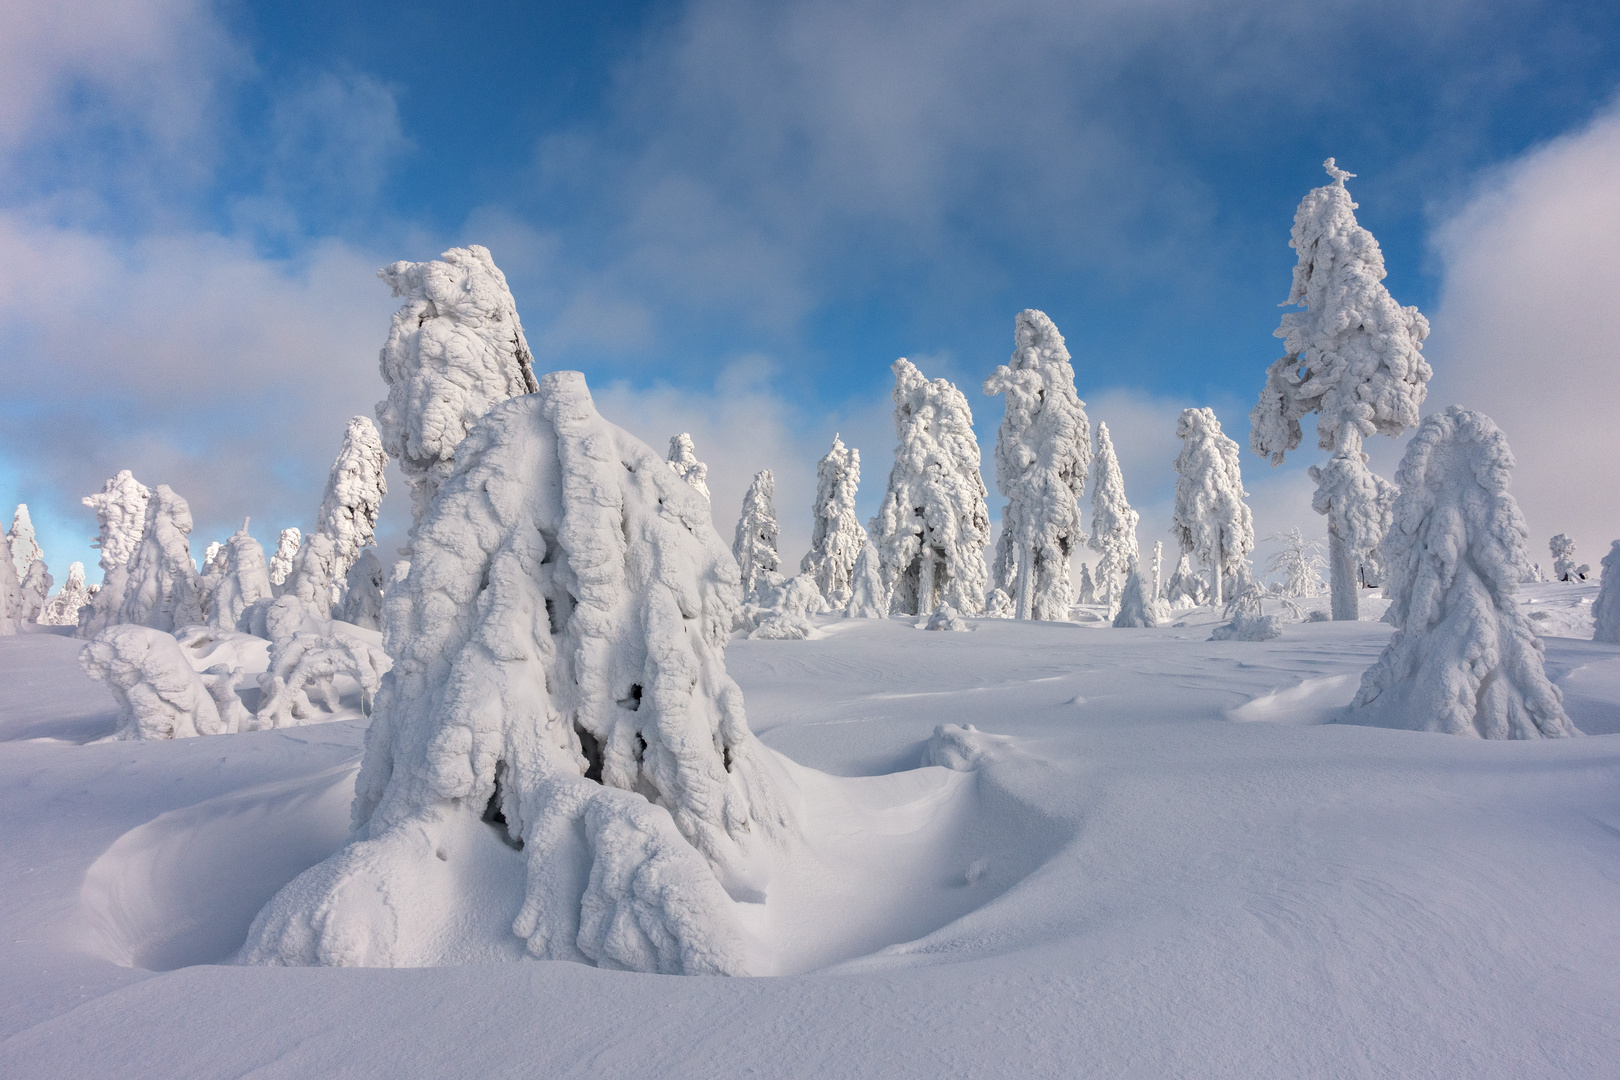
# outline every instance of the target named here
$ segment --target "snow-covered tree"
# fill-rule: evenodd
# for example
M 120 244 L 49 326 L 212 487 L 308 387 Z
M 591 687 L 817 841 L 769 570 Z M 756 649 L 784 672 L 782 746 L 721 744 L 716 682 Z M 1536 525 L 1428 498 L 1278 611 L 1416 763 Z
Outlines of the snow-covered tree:
M 298 551 L 302 543 L 302 532 L 296 527 L 281 529 L 276 550 L 269 561 L 268 568 L 269 577 L 274 592 L 279 596 L 288 577 L 292 573 Z
M 170 633 L 184 626 L 202 623 L 199 577 L 191 559 L 188 536 L 193 524 L 188 502 L 166 485 L 159 484 L 147 505 L 145 525 L 141 541 L 128 565 L 122 606 L 116 622 L 144 626 Z
M 1192 569 L 1188 554 L 1182 553 L 1164 591 L 1165 599 L 1173 605 L 1183 601 L 1189 606 L 1200 606 L 1208 601 L 1209 597 L 1207 582 Z
M 1097 604 L 1106 604 L 1111 612 L 1117 611 L 1123 577 L 1139 558 L 1136 532 L 1139 516 L 1126 500 L 1121 472 L 1106 424 L 1099 422 L 1092 500 L 1092 533 L 1088 545 L 1100 555 L 1094 577 Z
M 1250 447 L 1276 465 L 1301 443 L 1301 418 L 1317 412 L 1318 445 L 1331 453 L 1327 464 L 1310 469 L 1318 485 L 1312 508 L 1328 517 L 1333 619 L 1357 619 L 1356 566 L 1362 556 L 1376 547 L 1389 526 L 1393 489 L 1368 469 L 1362 439 L 1375 433 L 1394 437 L 1417 424 L 1431 370 L 1420 353 L 1430 325 L 1415 307 L 1398 306 L 1382 283 L 1387 271 L 1376 239 L 1356 222 L 1345 180 L 1354 175 L 1337 168 L 1332 157 L 1323 164 L 1334 182 L 1311 191 L 1297 209 L 1290 245 L 1298 255 L 1288 302 L 1306 309 L 1284 314 L 1275 335 L 1285 340 L 1285 355 L 1268 369 L 1266 385 L 1251 416 Z
M 79 654 L 80 666 L 89 677 L 106 683 L 119 703 L 119 722 L 116 734 L 119 739 L 172 739 L 229 732 L 204 681 L 189 664 L 180 645 L 171 634 L 140 625 L 114 625 L 87 642 Z M 159 485 L 159 497 L 168 488 Z
M 1267 541 L 1280 541 L 1283 547 L 1268 561 L 1266 572 L 1283 575 L 1283 580 L 1277 588 L 1281 595 L 1296 598 L 1321 596 L 1324 584 L 1319 573 L 1325 564 L 1319 541 L 1307 541 L 1299 527 L 1294 527 L 1287 533 L 1269 537 Z
M 266 561 L 262 547 L 247 531 L 248 523 L 245 519 L 242 529 L 228 539 L 216 559 L 220 570 L 206 624 L 215 629 L 234 631 L 241 629 L 242 616 L 252 605 L 273 599 Z
M 455 449 L 475 422 L 500 401 L 536 390 L 532 360 L 508 283 L 485 247 L 473 245 L 444 252 L 440 259 L 421 263 L 398 261 L 377 273 L 404 302 L 394 316 L 389 335 L 380 356 L 380 368 L 390 395 L 375 408 L 382 446 L 397 462 L 412 490 L 413 530 L 455 465 Z
M 331 619 L 334 607 L 341 600 L 341 584 L 346 578 L 338 572 L 337 542 L 330 535 L 316 530 L 305 537 L 294 559 L 294 567 L 283 589 L 283 598 L 294 597 L 302 604 L 311 617 L 321 620 Z
M 94 637 L 102 630 L 121 621 L 129 563 L 142 539 L 151 491 L 135 479 L 129 470 L 123 470 L 105 483 L 103 491 L 85 497 L 80 501 L 96 513 L 98 520 L 98 535 L 90 543 L 101 552 L 99 561 L 103 572 L 103 582 L 81 614 L 79 637 Z
M 741 597 L 736 564 L 712 526 L 709 505 L 647 446 L 599 417 L 579 372 L 554 372 L 543 377 L 538 393 L 498 405 L 457 451 L 458 467 L 418 526 L 409 575 L 390 590 L 385 637 L 396 660 L 378 695 L 357 786 L 354 840 L 284 888 L 255 920 L 242 954 L 246 962 L 399 966 L 444 963 L 469 915 L 456 904 L 419 904 L 417 884 L 445 846 L 485 843 L 492 828 L 520 850 L 526 873 L 521 898 L 482 891 L 519 939 L 534 957 L 583 960 L 614 968 L 672 973 L 746 972 L 745 935 L 722 881 L 741 869 L 757 845 L 773 843 L 793 830 L 791 815 L 744 716 L 741 692 L 725 671 L 723 651 Z
M 10 557 L 9 543 L 4 535 L 0 533 L 0 635 L 10 635 L 16 632 L 11 621 L 19 619 L 26 605 L 22 595 L 21 585 Z
M 844 614 L 850 618 L 886 618 L 890 607 L 887 591 L 883 581 L 881 559 L 875 547 L 869 541 L 863 545 L 851 573 L 851 592 Z
M 1015 348 L 1008 364 L 999 366 L 983 384 L 986 395 L 1006 394 L 1006 411 L 999 429 L 995 453 L 997 489 L 1006 500 L 992 573 L 993 583 L 1014 599 L 1015 618 L 1053 621 L 1067 619 L 1074 597 L 1070 576 L 1070 555 L 1085 540 L 1078 502 L 1087 481 L 1091 442 L 1089 421 L 1076 391 L 1070 357 L 1060 332 L 1044 313 L 1028 308 L 1015 318 Z
M 811 546 L 801 562 L 801 572 L 811 575 L 829 608 L 841 612 L 849 605 L 854 564 L 869 540 L 856 515 L 855 503 L 860 477 L 860 458 L 858 449 L 846 448 L 836 434 L 831 449 L 817 464 L 817 491 L 812 511 L 813 516 Z
M 1134 559 L 1129 568 L 1125 584 L 1121 593 L 1119 610 L 1111 624 L 1116 628 L 1138 628 L 1168 625 L 1171 619 L 1169 605 L 1164 601 L 1149 595 L 1149 589 Z
M 1572 539 L 1564 534 L 1558 534 L 1549 541 L 1553 564 L 1553 576 L 1556 581 L 1566 582 L 1579 580 L 1584 577 L 1582 570 L 1575 562 L 1575 545 Z
M 927 614 L 946 601 L 963 614 L 976 615 L 982 611 L 987 580 L 983 551 L 988 542 L 989 524 L 979 452 L 966 397 L 945 379 L 928 380 L 905 357 L 894 362 L 897 445 L 884 499 L 867 529 L 880 557 L 893 613 Z
M 1514 460 L 1504 436 L 1487 416 L 1453 406 L 1424 420 L 1409 444 L 1396 477 L 1400 492 L 1394 503 L 1394 525 L 1383 542 L 1391 603 L 1387 618 L 1398 628 L 1376 663 L 1364 674 L 1349 717 L 1355 723 L 1503 739 L 1578 735 L 1563 708 L 1560 693 L 1545 675 L 1542 645 L 1517 601 L 1517 579 L 1525 560 L 1526 526 L 1508 487 Z
M 330 720 L 341 704 L 335 681 L 339 677 L 351 678 L 361 689 L 361 712 L 369 713 L 382 677 L 392 665 L 385 652 L 351 637 L 303 632 L 277 639 L 270 645 L 268 669 L 259 678 L 262 704 L 249 721 L 242 725 L 244 730 L 267 730 Z M 319 698 L 325 710 L 315 708 L 312 695 Z
M 1162 599 L 1162 579 L 1163 545 L 1162 541 L 1155 541 L 1153 551 L 1151 565 L 1151 598 L 1156 599 Z
M 774 480 L 770 470 L 763 470 L 756 474 L 744 498 L 741 516 L 735 530 L 732 551 L 740 569 L 742 590 L 745 597 L 751 595 L 762 576 L 775 573 L 781 566 L 777 550 L 778 528 L 773 506 Z
M 1601 559 L 1602 574 L 1599 593 L 1593 605 L 1594 627 L 1593 641 L 1620 644 L 1620 539 L 1612 543 L 1610 552 Z
M 1091 605 L 1097 603 L 1096 586 L 1089 564 L 1082 563 L 1078 602 L 1084 605 Z
M 34 623 L 39 622 L 54 582 L 44 560 L 36 558 L 30 565 L 26 573 L 20 582 L 20 605 L 15 617 L 25 622 Z
M 710 499 L 710 492 L 706 484 L 707 466 L 696 458 L 694 445 L 689 433 L 682 433 L 671 438 L 667 460 L 670 467 L 681 479 L 695 489 L 706 499 Z
M 381 564 L 372 551 L 363 551 L 348 572 L 339 616 L 341 620 L 366 629 L 380 630 L 382 626 L 383 598 L 386 576 Z
M 85 580 L 84 563 L 75 561 L 70 565 L 67 579 L 60 591 L 47 602 L 39 620 L 42 625 L 78 626 L 80 609 L 89 602 L 90 596 Z
M 19 580 L 26 578 L 30 567 L 35 561 L 43 559 L 43 553 L 37 541 L 28 508 L 26 504 L 19 504 L 16 508 L 12 524 L 6 535 L 10 546 L 13 565 Z
M 1242 482 L 1237 444 L 1225 436 L 1212 408 L 1185 409 L 1178 420 L 1177 435 L 1183 445 L 1174 466 L 1178 477 L 1171 530 L 1184 552 L 1210 568 L 1211 601 L 1218 605 L 1226 600 L 1221 577 L 1238 572 L 1255 545 L 1253 525 Z
M 388 462 L 379 434 L 370 420 L 363 416 L 353 416 L 348 423 L 344 439 L 329 475 L 317 517 L 316 530 L 332 537 L 335 562 L 334 572 L 337 579 L 343 579 L 363 548 L 372 544 L 381 503 L 387 491 L 384 470 Z

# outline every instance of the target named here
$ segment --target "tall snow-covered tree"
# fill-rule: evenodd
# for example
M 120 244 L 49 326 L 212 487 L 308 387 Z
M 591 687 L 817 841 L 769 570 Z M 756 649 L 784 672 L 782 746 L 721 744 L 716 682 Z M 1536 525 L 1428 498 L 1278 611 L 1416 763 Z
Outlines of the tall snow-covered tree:
M 53 579 L 43 559 L 36 558 L 31 564 L 20 582 L 21 605 L 16 617 L 25 622 L 34 623 L 39 622 L 53 585 Z
M 1549 546 L 1552 557 L 1554 580 L 1564 582 L 1579 580 L 1581 576 L 1581 568 L 1577 566 L 1575 559 L 1575 545 L 1572 539 L 1565 534 L 1558 534 L 1549 540 Z
M 736 527 L 732 550 L 741 574 L 741 585 L 744 597 L 751 595 L 761 578 L 778 570 L 780 563 L 777 547 L 778 529 L 773 506 L 774 480 L 771 470 L 763 470 L 756 474 L 745 496 L 739 521 Z
M 129 470 L 123 470 L 105 483 L 103 491 L 84 497 L 81 502 L 97 514 L 99 534 L 90 543 L 101 552 L 99 561 L 103 572 L 103 582 L 82 614 L 79 637 L 93 637 L 108 626 L 118 624 L 124 604 L 128 565 L 142 539 L 151 491 L 135 479 Z
M 1527 530 L 1517 504 L 1507 490 L 1514 461 L 1504 436 L 1487 416 L 1453 406 L 1424 420 L 1408 446 L 1398 472 L 1393 526 L 1383 541 L 1391 602 L 1387 618 L 1398 628 L 1375 664 L 1365 673 L 1350 712 L 1350 722 L 1499 739 L 1578 735 L 1544 669 L 1543 646 L 1517 602 L 1517 580 L 1524 564 Z
M 875 547 L 869 541 L 864 544 L 852 570 L 850 598 L 844 610 L 845 617 L 879 619 L 886 618 L 889 611 L 889 601 L 882 577 L 881 559 Z
M 869 522 L 868 532 L 879 553 L 892 613 L 927 614 L 945 602 L 963 614 L 978 615 L 983 609 L 987 578 L 983 552 L 988 542 L 989 524 L 979 450 L 966 397 L 945 379 L 928 380 L 905 357 L 894 362 L 897 443 L 894 463 L 878 514 Z
M 390 333 L 380 355 L 380 370 L 390 392 L 375 408 L 382 446 L 397 462 L 412 490 L 413 529 L 455 466 L 455 450 L 472 425 L 498 402 L 536 390 L 530 353 L 508 284 L 486 248 L 475 245 L 445 251 L 439 260 L 420 263 L 398 261 L 377 273 L 404 302 L 393 317 Z
M 1602 574 L 1599 593 L 1593 605 L 1594 627 L 1593 641 L 1620 644 L 1620 539 L 1612 543 L 1610 552 L 1601 559 Z
M 1325 564 L 1319 541 L 1307 541 L 1299 527 L 1294 527 L 1287 533 L 1267 538 L 1283 545 L 1267 564 L 1266 572 L 1283 575 L 1279 590 L 1282 596 L 1297 598 L 1320 596 L 1324 588 L 1320 573 Z
M 664 973 L 742 973 L 748 970 L 745 934 L 724 886 L 755 851 L 792 833 L 792 814 L 746 722 L 741 691 L 726 672 L 723 652 L 741 597 L 736 564 L 712 525 L 709 504 L 672 472 L 652 449 L 599 417 L 579 372 L 552 372 L 536 394 L 497 405 L 458 449 L 458 467 L 419 526 L 410 570 L 386 605 L 386 636 L 396 661 L 378 695 L 357 783 L 352 842 L 284 888 L 254 921 L 241 957 L 256 963 L 419 966 L 457 955 L 456 929 L 473 920 L 463 903 L 484 901 L 530 955 Z M 419 903 L 419 883 L 448 847 L 478 874 L 477 859 L 520 860 L 523 880 L 504 896 L 495 879 L 462 901 Z
M 6 535 L 10 545 L 13 565 L 20 580 L 26 577 L 33 562 L 43 559 L 43 551 L 37 542 L 27 505 L 19 504 L 16 508 L 12 524 Z
M 124 596 L 116 623 L 144 626 L 170 633 L 182 627 L 202 623 L 199 577 L 191 559 L 188 537 L 193 524 L 188 502 L 166 485 L 159 485 L 153 492 L 146 509 L 146 520 L 141 541 L 128 565 Z
M 1096 595 L 1096 585 L 1089 564 L 1082 563 L 1081 580 L 1079 587 L 1079 603 L 1086 605 L 1095 604 L 1097 600 Z
M 1155 541 L 1151 564 L 1151 598 L 1156 600 L 1162 598 L 1162 579 L 1163 545 L 1162 541 Z
M 710 499 L 710 492 L 706 484 L 707 465 L 697 459 L 693 442 L 689 433 L 682 433 L 671 438 L 667 460 L 670 467 L 681 479 L 695 489 L 706 499 Z
M 377 519 L 387 488 L 384 473 L 388 460 L 377 430 L 369 419 L 363 416 L 354 416 L 349 421 L 341 447 L 330 472 L 317 517 L 316 530 L 328 534 L 333 540 L 336 577 L 343 578 L 365 547 L 373 543 Z
M 302 532 L 296 527 L 288 527 L 280 531 L 277 547 L 268 564 L 268 574 L 274 592 L 279 596 L 288 577 L 292 573 L 297 555 L 302 543 Z
M 84 563 L 76 561 L 70 564 L 67 579 L 60 591 L 48 601 L 38 621 L 45 625 L 78 626 L 80 609 L 89 602 L 90 596 L 85 579 Z
M 233 631 L 238 630 L 245 611 L 254 604 L 273 599 L 267 565 L 262 547 L 247 531 L 248 523 L 245 519 L 242 529 L 228 539 L 217 557 L 219 574 L 206 622 L 212 628 Z
M 846 447 L 836 434 L 831 449 L 817 464 L 817 490 L 813 510 L 811 546 L 801 562 L 801 572 L 810 575 L 820 589 L 826 606 L 842 612 L 849 604 L 854 565 L 869 539 L 854 510 L 860 475 L 860 458 L 858 449 Z
M 1123 578 L 1137 561 L 1138 551 L 1136 532 L 1139 516 L 1126 499 L 1120 467 L 1105 423 L 1099 421 L 1092 501 L 1092 533 L 1088 545 L 1101 556 L 1094 577 L 1098 603 L 1107 605 L 1112 613 L 1119 605 Z
M 15 632 L 10 620 L 20 620 L 26 605 L 22 592 L 21 584 L 10 556 L 9 540 L 0 533 L 0 635 L 9 635 Z
M 1190 554 L 1210 569 L 1211 602 L 1220 605 L 1227 599 L 1222 577 L 1239 574 L 1255 542 L 1251 511 L 1245 502 L 1237 444 L 1225 436 L 1212 408 L 1185 409 L 1178 420 L 1177 435 L 1183 445 L 1174 466 L 1178 477 L 1171 530 L 1185 554 Z
M 1331 453 L 1327 464 L 1310 469 L 1318 485 L 1312 508 L 1328 517 L 1333 619 L 1357 619 L 1356 567 L 1360 558 L 1377 546 L 1389 525 L 1393 488 L 1367 468 L 1362 439 L 1376 433 L 1394 437 L 1417 424 L 1431 370 L 1420 353 L 1430 325 L 1417 308 L 1399 306 L 1382 283 L 1387 271 L 1376 239 L 1357 223 L 1345 180 L 1351 177 L 1330 158 L 1324 164 L 1333 182 L 1310 192 L 1297 209 L 1290 246 L 1298 253 L 1288 302 L 1306 309 L 1284 314 L 1275 335 L 1285 340 L 1285 355 L 1269 367 L 1266 384 L 1251 415 L 1250 448 L 1276 465 L 1301 443 L 1300 419 L 1316 412 L 1319 447 Z
M 992 573 L 993 584 L 1013 598 L 1016 619 L 1065 620 L 1074 599 L 1070 573 L 1070 555 L 1085 540 L 1078 502 L 1087 481 L 1091 439 L 1088 419 L 1076 390 L 1070 357 L 1060 332 L 1044 313 L 1030 308 L 1015 317 L 1015 349 L 1008 364 L 999 366 L 982 386 L 986 395 L 1006 394 L 1006 411 L 999 429 L 995 453 L 997 489 L 1006 500 Z

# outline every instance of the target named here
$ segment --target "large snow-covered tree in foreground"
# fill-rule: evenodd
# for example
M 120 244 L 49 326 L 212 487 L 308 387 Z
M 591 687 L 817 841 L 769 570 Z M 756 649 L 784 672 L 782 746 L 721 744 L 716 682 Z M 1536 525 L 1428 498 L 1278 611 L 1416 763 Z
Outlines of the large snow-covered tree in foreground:
M 1266 384 L 1251 415 L 1250 448 L 1276 465 L 1301 443 L 1301 418 L 1317 412 L 1318 447 L 1331 452 L 1327 464 L 1310 469 L 1318 485 L 1312 508 L 1328 517 L 1333 619 L 1357 619 L 1356 566 L 1362 556 L 1377 546 L 1389 525 L 1393 488 L 1369 470 L 1362 439 L 1376 433 L 1394 437 L 1417 424 L 1431 370 L 1420 351 L 1430 326 L 1417 308 L 1399 306 L 1382 283 L 1387 271 L 1376 239 L 1357 223 L 1345 180 L 1351 176 L 1329 158 L 1324 164 L 1333 182 L 1310 191 L 1297 209 L 1290 246 L 1298 253 L 1288 302 L 1306 309 L 1284 314 L 1275 335 L 1285 340 L 1285 355 L 1269 367 Z
M 892 613 L 927 614 L 945 602 L 963 614 L 976 615 L 983 611 L 987 580 L 983 551 L 988 542 L 989 523 L 978 449 L 968 402 L 959 389 L 945 379 L 928 380 L 904 357 L 894 362 L 897 445 L 886 491 L 877 515 L 868 524 L 869 535 L 880 556 Z
M 1620 539 L 1612 543 L 1610 551 L 1601 561 L 1602 573 L 1599 593 L 1593 604 L 1594 628 L 1593 641 L 1620 644 Z
M 997 489 L 1006 500 L 992 574 L 993 584 L 1013 599 L 1016 619 L 1066 620 L 1074 598 L 1070 574 L 1070 555 L 1084 540 L 1078 501 L 1086 484 L 1090 454 L 1090 424 L 1077 393 L 1069 353 L 1057 328 L 1042 311 L 1027 309 L 1015 317 L 1015 349 L 1008 364 L 999 366 L 983 384 L 986 395 L 1006 394 L 1006 411 L 999 429 L 995 453 Z
M 1100 555 L 1094 578 L 1097 603 L 1107 605 L 1112 613 L 1117 611 L 1124 577 L 1136 564 L 1138 557 L 1137 528 L 1139 516 L 1126 499 L 1121 471 L 1106 424 L 1099 422 L 1094 472 L 1092 507 L 1092 532 L 1088 545 Z
M 1425 420 L 1409 444 L 1398 472 L 1393 526 L 1382 544 L 1391 600 L 1388 619 L 1398 628 L 1376 663 L 1364 675 L 1348 719 L 1354 723 L 1502 739 L 1578 735 L 1563 708 L 1560 693 L 1545 675 L 1542 645 L 1517 602 L 1517 583 L 1525 562 L 1526 528 L 1517 504 L 1507 490 L 1514 461 L 1504 436 L 1487 416 L 1453 406 Z
M 485 247 L 473 245 L 444 252 L 440 259 L 418 264 L 400 260 L 377 273 L 404 302 L 393 318 L 390 332 L 380 356 L 380 368 L 390 395 L 375 408 L 383 449 L 396 460 L 412 490 L 414 524 L 422 519 L 438 488 L 454 469 L 455 449 L 472 425 L 497 402 L 536 390 L 531 357 L 506 279 Z
M 1171 530 L 1183 550 L 1211 569 L 1211 602 L 1220 606 L 1227 598 L 1222 579 L 1239 574 L 1255 544 L 1252 516 L 1242 484 L 1238 445 L 1224 434 L 1212 408 L 1184 409 L 1177 423 L 1177 435 L 1183 445 L 1174 466 L 1177 479 Z
M 745 496 L 740 518 L 736 527 L 732 551 L 740 569 L 742 593 L 746 597 L 752 594 L 761 579 L 776 572 L 780 566 L 778 550 L 778 527 L 773 506 L 774 480 L 771 470 L 763 470 L 756 474 Z
M 707 465 L 696 458 L 694 443 L 689 433 L 681 433 L 671 438 L 667 460 L 669 467 L 685 482 L 696 490 L 707 500 L 712 496 L 706 483 Z
M 856 515 L 855 503 L 860 477 L 860 458 L 858 449 L 847 448 L 836 433 L 830 450 L 818 463 L 810 549 L 801 561 L 801 572 L 810 575 L 820 590 L 826 606 L 838 611 L 845 610 L 850 601 L 855 563 L 869 540 Z
M 460 928 L 513 918 L 511 944 L 537 957 L 589 960 L 602 966 L 671 973 L 742 973 L 748 968 L 728 889 L 755 846 L 786 838 L 795 829 L 764 750 L 748 730 L 740 690 L 726 673 L 723 651 L 740 599 L 736 564 L 711 523 L 709 505 L 650 448 L 600 417 L 578 372 L 546 374 L 537 393 L 495 407 L 457 451 L 457 469 L 418 528 L 410 571 L 387 602 L 385 634 L 396 661 L 378 696 L 357 786 L 352 842 L 284 888 L 256 919 L 241 956 L 246 962 L 405 966 L 514 955 L 469 945 Z M 472 873 L 484 884 L 465 894 L 431 884 L 445 873 Z M 496 881 L 509 865 L 521 867 L 507 896 Z M 481 870 L 447 870 L 444 862 L 482 859 Z

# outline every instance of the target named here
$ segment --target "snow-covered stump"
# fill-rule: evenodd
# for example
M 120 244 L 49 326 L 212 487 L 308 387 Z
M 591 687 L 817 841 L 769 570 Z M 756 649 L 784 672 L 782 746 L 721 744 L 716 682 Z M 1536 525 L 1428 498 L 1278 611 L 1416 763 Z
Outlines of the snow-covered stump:
M 1111 614 L 1116 613 L 1120 602 L 1122 578 L 1132 570 L 1138 558 L 1136 530 L 1139 516 L 1126 499 L 1121 472 L 1106 424 L 1098 422 L 1098 442 L 1093 470 L 1095 477 L 1092 502 L 1092 533 L 1087 545 L 1100 554 L 1094 578 L 1097 603 L 1107 605 Z
M 852 569 L 850 599 L 843 613 L 850 618 L 886 619 L 889 609 L 889 601 L 882 577 L 881 560 L 875 547 L 869 542 L 863 545 Z
M 686 483 L 701 494 L 706 501 L 710 499 L 710 492 L 706 484 L 707 465 L 697 459 L 693 441 L 689 433 L 681 433 L 671 438 L 667 460 L 669 467 Z
M 1593 605 L 1594 627 L 1593 641 L 1620 644 L 1620 539 L 1612 543 L 1610 551 L 1601 561 L 1602 573 L 1599 593 Z
M 778 571 L 780 564 L 778 552 L 778 527 L 773 507 L 774 479 L 770 470 L 763 470 L 756 474 L 745 496 L 740 517 L 735 531 L 732 551 L 739 567 L 743 596 L 751 595 L 762 578 Z
M 262 547 L 247 531 L 248 522 L 244 521 L 243 528 L 229 538 L 217 556 L 219 571 L 211 606 L 205 621 L 213 629 L 247 632 L 241 624 L 245 613 L 255 604 L 273 599 L 267 563 Z
M 1171 530 L 1185 555 L 1191 555 L 1210 569 L 1209 601 L 1219 606 L 1228 596 L 1221 579 L 1239 572 L 1255 543 L 1253 524 L 1242 482 L 1238 445 L 1224 434 L 1215 413 L 1210 408 L 1185 409 L 1178 420 L 1177 435 L 1183 444 L 1174 465 L 1177 474 L 1176 491 Z
M 159 484 L 147 504 L 145 528 L 139 545 L 128 566 L 122 606 L 118 615 L 118 623 L 145 626 L 171 633 L 182 627 L 202 623 L 200 584 L 190 553 L 188 537 L 193 525 L 188 502 L 167 486 Z
M 253 963 L 401 966 L 440 963 L 448 955 L 511 956 L 507 945 L 469 943 L 455 934 L 478 918 L 421 893 L 449 858 L 521 859 L 523 897 L 499 897 L 500 908 L 519 911 L 510 929 L 530 954 L 655 973 L 744 973 L 744 937 L 726 887 L 749 889 L 738 877 L 754 845 L 773 843 L 793 830 L 791 816 L 744 717 L 741 693 L 725 671 L 723 649 L 740 599 L 736 565 L 711 524 L 708 503 L 646 445 L 600 418 L 577 371 L 545 375 L 538 393 L 496 406 L 457 450 L 457 469 L 417 529 L 409 575 L 390 589 L 385 635 L 396 661 L 379 694 L 357 786 L 352 843 L 287 886 L 256 919 L 240 958 Z
M 39 619 L 41 625 L 78 626 L 80 609 L 89 602 L 90 594 L 86 585 L 84 564 L 76 561 L 70 564 L 67 580 L 60 591 L 48 601 Z
M 986 395 L 1006 395 L 1006 411 L 998 432 L 995 454 L 997 489 L 1006 500 L 992 571 L 993 584 L 1012 600 L 1017 619 L 1066 620 L 1074 599 L 1069 566 L 1071 553 L 1085 540 L 1078 503 L 1088 477 L 1091 427 L 1076 390 L 1070 356 L 1060 332 L 1044 313 L 1030 308 L 1015 317 L 1015 348 L 1008 364 L 999 366 L 982 386 Z
M 1579 735 L 1563 709 L 1560 693 L 1545 675 L 1542 646 L 1516 602 L 1517 579 L 1524 564 L 1527 532 L 1517 504 L 1507 490 L 1514 461 L 1504 436 L 1487 416 L 1453 406 L 1424 420 L 1410 443 L 1398 471 L 1393 527 L 1384 540 L 1384 560 L 1389 573 L 1390 621 L 1398 628 L 1376 663 L 1364 675 L 1347 719 L 1353 723 L 1501 739 Z
M 172 634 L 141 625 L 118 625 L 106 629 L 82 647 L 78 662 L 87 675 L 108 685 L 119 703 L 118 739 L 169 739 L 226 733 L 232 729 L 219 715 L 218 709 L 202 678 L 192 668 Z
M 841 612 L 849 606 L 855 564 L 869 540 L 855 513 L 855 503 L 860 477 L 860 455 L 857 449 L 847 448 L 836 433 L 830 450 L 817 464 L 817 492 L 812 510 L 813 522 L 810 549 L 801 561 L 801 572 L 812 575 L 829 609 Z

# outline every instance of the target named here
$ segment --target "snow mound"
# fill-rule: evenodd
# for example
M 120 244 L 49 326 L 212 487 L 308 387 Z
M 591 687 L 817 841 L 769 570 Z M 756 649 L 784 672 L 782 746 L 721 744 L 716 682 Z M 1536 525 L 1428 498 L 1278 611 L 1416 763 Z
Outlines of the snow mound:
M 79 664 L 88 676 L 108 684 L 119 704 L 118 739 L 173 739 L 228 732 L 228 726 L 220 717 L 212 695 L 187 660 L 179 644 L 172 635 L 140 625 L 121 625 L 108 628 L 83 646 Z
M 928 631 L 967 631 L 971 629 L 967 622 L 955 608 L 948 604 L 941 604 L 939 608 L 931 614 L 926 623 L 924 629 Z
M 923 747 L 922 766 L 938 766 L 961 772 L 977 770 L 993 759 L 997 750 L 1011 743 L 1007 736 L 990 735 L 980 731 L 972 723 L 964 725 L 948 724 L 938 725 Z
M 1229 622 L 1214 627 L 1209 641 L 1247 641 L 1254 642 L 1272 640 L 1282 636 L 1282 622 L 1279 616 L 1238 611 Z

